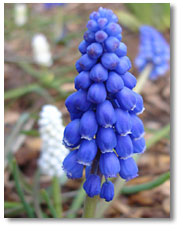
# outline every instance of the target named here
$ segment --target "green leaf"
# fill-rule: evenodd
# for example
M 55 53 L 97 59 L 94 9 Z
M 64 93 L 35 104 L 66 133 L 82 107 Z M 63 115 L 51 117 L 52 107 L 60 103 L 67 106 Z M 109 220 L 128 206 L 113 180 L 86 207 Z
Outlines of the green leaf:
M 34 212 L 30 205 L 26 202 L 24 195 L 24 193 L 21 187 L 20 183 L 19 170 L 15 159 L 13 159 L 12 162 L 12 171 L 15 182 L 16 189 L 19 197 L 29 218 L 34 218 Z
M 20 133 L 23 134 L 27 135 L 28 136 L 38 137 L 39 136 L 39 132 L 37 130 L 31 129 L 33 130 L 21 130 Z
M 168 3 L 126 3 L 125 5 L 128 9 L 133 15 L 138 20 L 143 24 L 150 25 L 155 27 L 158 29 L 163 31 L 169 28 L 170 28 L 170 4 Z
M 132 194 L 137 193 L 141 191 L 153 189 L 153 188 L 157 187 L 162 184 L 170 178 L 170 173 L 169 171 L 165 173 L 156 178 L 155 180 L 142 184 L 130 186 L 124 186 L 121 192 L 124 194 Z

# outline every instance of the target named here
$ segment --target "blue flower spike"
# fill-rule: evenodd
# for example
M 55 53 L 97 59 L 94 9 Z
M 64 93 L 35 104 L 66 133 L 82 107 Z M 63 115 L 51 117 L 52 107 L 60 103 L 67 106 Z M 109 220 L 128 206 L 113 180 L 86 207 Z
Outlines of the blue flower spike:
M 138 56 L 136 57 L 135 64 L 140 72 L 146 67 L 146 65 L 150 63 L 152 65 L 152 69 L 149 77 L 151 80 L 155 80 L 159 77 L 164 75 L 167 71 L 169 69 L 170 51 L 169 45 L 166 41 L 162 34 L 159 32 L 154 28 L 150 26 L 145 25 L 140 27 L 140 44 Z
M 65 129 L 63 142 L 67 148 L 71 149 L 70 153 L 65 159 L 63 163 L 63 167 L 69 178 L 81 178 L 84 174 L 86 179 L 83 187 L 89 197 L 99 196 L 107 201 L 113 200 L 114 196 L 114 186 L 110 179 L 119 176 L 127 181 L 138 176 L 138 168 L 133 158 L 133 154 L 139 154 L 144 152 L 146 147 L 145 143 L 143 122 L 138 118 L 138 114 L 142 113 L 144 109 L 142 96 L 132 91 L 137 82 L 135 76 L 129 72 L 131 66 L 131 62 L 127 55 L 127 47 L 122 41 L 122 29 L 115 14 L 110 10 L 100 7 L 98 11 L 91 13 L 90 18 L 87 24 L 87 30 L 84 34 L 84 39 L 79 45 L 79 49 L 81 56 L 76 63 L 76 70 L 79 72 L 75 79 L 75 88 L 77 91 L 72 94 L 66 99 L 65 104 L 70 114 L 71 121 Z M 101 186 L 102 178 L 105 177 L 105 181 Z

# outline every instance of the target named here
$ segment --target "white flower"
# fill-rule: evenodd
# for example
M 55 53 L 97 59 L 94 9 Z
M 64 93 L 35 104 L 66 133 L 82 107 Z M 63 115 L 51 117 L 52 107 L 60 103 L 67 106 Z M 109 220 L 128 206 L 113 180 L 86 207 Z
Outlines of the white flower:
M 38 122 L 40 135 L 42 140 L 41 154 L 39 160 L 38 159 L 38 164 L 43 174 L 51 176 L 56 176 L 60 178 L 65 179 L 65 174 L 62 168 L 62 163 L 64 159 L 69 152 L 69 150 L 65 148 L 63 144 L 62 145 L 63 133 L 65 128 L 63 125 L 61 112 L 54 106 L 52 105 L 44 105 L 40 114 L 40 118 Z
M 27 21 L 27 8 L 26 4 L 15 4 L 14 13 L 15 24 L 18 26 L 23 26 Z
M 49 44 L 46 38 L 43 34 L 35 34 L 32 40 L 33 56 L 35 57 L 33 57 L 36 63 L 44 66 L 48 66 L 48 67 L 52 65 L 53 64 L 52 55 L 51 53 Z

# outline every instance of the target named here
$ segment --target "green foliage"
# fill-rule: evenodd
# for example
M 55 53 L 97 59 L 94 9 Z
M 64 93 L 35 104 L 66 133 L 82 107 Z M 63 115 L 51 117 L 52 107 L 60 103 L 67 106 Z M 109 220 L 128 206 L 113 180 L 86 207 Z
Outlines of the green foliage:
M 146 24 L 151 25 L 162 31 L 166 30 L 166 29 L 170 28 L 170 4 L 168 3 L 126 3 L 125 5 L 131 14 L 133 14 L 133 16 L 137 18 L 137 20 L 141 22 L 141 24 Z

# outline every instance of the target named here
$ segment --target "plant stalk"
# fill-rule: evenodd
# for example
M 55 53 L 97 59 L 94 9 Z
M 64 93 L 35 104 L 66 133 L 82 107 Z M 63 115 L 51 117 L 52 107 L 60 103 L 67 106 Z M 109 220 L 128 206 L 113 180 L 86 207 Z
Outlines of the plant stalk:
M 88 196 L 86 196 L 84 207 L 83 219 L 84 218 L 95 218 L 95 214 L 97 202 L 99 198 L 98 196 L 95 196 L 92 198 Z

